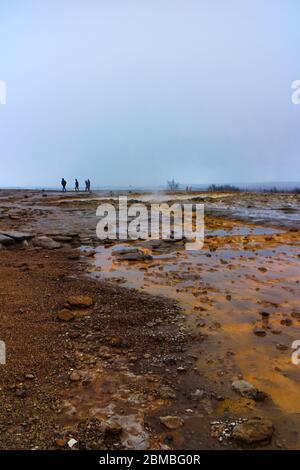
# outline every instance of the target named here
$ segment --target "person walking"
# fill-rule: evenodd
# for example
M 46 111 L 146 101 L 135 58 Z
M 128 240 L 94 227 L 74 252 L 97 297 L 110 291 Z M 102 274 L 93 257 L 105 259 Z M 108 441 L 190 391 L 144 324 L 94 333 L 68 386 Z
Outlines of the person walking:
M 87 188 L 88 192 L 90 192 L 91 184 L 90 179 L 88 179 L 87 182 Z
M 79 192 L 79 183 L 77 177 L 75 180 L 75 191 L 78 192 Z
M 66 192 L 66 188 L 67 182 L 63 177 L 61 181 L 62 188 L 62 192 Z

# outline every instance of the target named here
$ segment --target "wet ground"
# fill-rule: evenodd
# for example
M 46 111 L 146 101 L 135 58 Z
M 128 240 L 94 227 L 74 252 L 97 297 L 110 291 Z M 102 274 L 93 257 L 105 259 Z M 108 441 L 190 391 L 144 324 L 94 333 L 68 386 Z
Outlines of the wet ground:
M 61 422 L 66 429 L 92 417 L 123 428 L 119 440 L 112 445 L 122 448 L 162 448 L 212 448 L 236 446 L 229 433 L 221 431 L 228 423 L 259 416 L 272 422 L 276 432 L 268 447 L 300 449 L 299 427 L 300 423 L 300 366 L 292 363 L 292 342 L 300 338 L 300 308 L 299 301 L 300 269 L 299 196 L 272 194 L 213 195 L 209 194 L 175 195 L 129 194 L 133 200 L 146 202 L 175 201 L 200 201 L 205 203 L 205 243 L 202 250 L 188 252 L 181 241 L 147 241 L 100 243 L 95 234 L 95 209 L 102 199 L 116 204 L 116 194 L 72 195 L 33 193 L 0 193 L 1 210 L 0 217 L 1 229 L 5 226 L 56 236 L 73 232 L 79 233 L 75 249 L 79 254 L 86 279 L 114 289 L 123 289 L 137 297 L 150 294 L 145 327 L 150 329 L 161 347 L 168 336 L 168 327 L 172 327 L 172 343 L 175 349 L 168 359 L 162 351 L 155 355 L 151 349 L 137 352 L 137 345 L 124 355 L 122 348 L 92 351 L 82 348 L 83 362 L 94 361 L 92 370 L 82 366 L 80 384 L 64 392 Z M 156 304 L 158 298 L 177 303 L 181 311 L 169 321 L 151 314 L 151 297 Z M 264 401 L 257 401 L 232 390 L 232 381 L 243 378 L 268 395 Z M 185 424 L 165 433 L 158 419 L 165 413 L 182 418 Z M 128 261 L 121 256 L 129 249 L 149 256 L 148 260 Z M 157 385 L 160 381 L 172 389 L 163 396 L 156 396 Z M 81 386 L 85 378 L 89 386 Z M 129 308 L 126 300 L 124 312 Z

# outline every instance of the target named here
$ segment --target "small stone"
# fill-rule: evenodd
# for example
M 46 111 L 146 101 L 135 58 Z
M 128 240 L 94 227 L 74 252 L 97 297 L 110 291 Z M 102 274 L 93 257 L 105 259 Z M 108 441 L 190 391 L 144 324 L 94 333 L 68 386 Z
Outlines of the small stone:
M 73 312 L 67 309 L 62 309 L 57 315 L 57 317 L 59 320 L 67 322 L 73 320 L 75 317 Z
M 203 390 L 197 389 L 195 392 L 191 393 L 191 396 L 192 400 L 196 400 L 194 401 L 201 400 L 205 395 L 205 391 Z
M 268 318 L 270 315 L 270 313 L 265 311 L 261 311 L 263 312 L 260 312 L 260 315 L 265 318 Z
M 267 396 L 264 392 L 260 391 L 250 383 L 244 380 L 235 380 L 232 384 L 232 388 L 242 396 L 244 397 L 248 397 L 253 399 L 256 401 L 264 401 L 264 400 Z
M 160 421 L 164 426 L 170 430 L 174 430 L 179 428 L 183 426 L 184 422 L 185 421 L 181 418 L 176 416 L 163 416 L 165 417 L 160 417 Z
M 159 393 L 160 398 L 165 399 L 175 399 L 176 397 L 176 395 L 174 391 L 171 387 L 165 386 L 164 386 L 160 388 Z
M 253 333 L 257 336 L 264 337 L 266 335 L 266 331 L 264 329 L 260 328 L 255 328 L 253 331 Z
M 72 253 L 71 253 L 67 255 L 67 259 L 72 260 L 76 260 L 80 259 L 80 257 L 79 253 L 74 253 L 76 252 Z
M 114 347 L 121 347 L 123 342 L 122 338 L 117 337 L 113 337 L 109 339 L 109 344 Z
M 66 444 L 67 443 L 67 439 L 65 438 L 60 438 L 62 439 L 57 439 L 55 442 L 58 447 L 64 447 Z
M 26 390 L 22 389 L 18 389 L 17 391 L 16 389 L 16 396 L 20 398 L 25 398 L 27 394 L 26 395 Z
M 78 441 L 73 438 L 71 438 L 68 442 L 68 446 L 71 448 L 76 444 L 77 444 Z
M 81 380 L 81 376 L 78 372 L 74 371 L 69 375 L 69 377 L 70 381 L 75 382 L 79 382 Z
M 71 296 L 67 299 L 67 303 L 73 308 L 87 308 L 92 306 L 94 302 L 93 303 L 93 299 L 89 296 L 79 295 L 75 295 L 77 296 Z
M 25 374 L 25 379 L 28 380 L 32 380 L 36 377 L 32 374 L 28 373 L 29 374 Z
M 288 346 L 285 345 L 281 343 L 277 343 L 276 346 L 276 348 L 280 351 L 285 351 L 289 349 Z

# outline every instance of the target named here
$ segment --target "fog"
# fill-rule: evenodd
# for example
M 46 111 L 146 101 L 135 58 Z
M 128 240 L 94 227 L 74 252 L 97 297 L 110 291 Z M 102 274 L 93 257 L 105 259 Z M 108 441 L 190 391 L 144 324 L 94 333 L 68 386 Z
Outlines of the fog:
M 89 177 L 93 186 L 158 186 L 173 178 L 183 184 L 241 183 L 300 180 L 300 107 L 291 102 L 291 82 L 300 78 L 299 46 L 300 42 L 300 6 L 297 0 L 86 0 L 0 0 L 0 79 L 6 82 L 6 105 L 0 105 L 0 186 L 57 186 L 63 175 L 72 186 L 75 176 L 81 181 Z

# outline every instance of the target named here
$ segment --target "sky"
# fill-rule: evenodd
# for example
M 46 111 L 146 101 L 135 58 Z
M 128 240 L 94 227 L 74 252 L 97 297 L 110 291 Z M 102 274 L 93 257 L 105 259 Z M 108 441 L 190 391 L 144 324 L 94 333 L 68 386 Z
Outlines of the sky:
M 75 177 L 82 181 L 89 177 L 93 186 L 158 186 L 173 178 L 183 184 L 235 183 L 285 181 L 300 181 L 300 106 L 292 103 L 291 83 L 300 78 L 300 0 L 25 0 L 0 0 L 0 79 L 6 83 L 6 105 L 0 104 L 0 186 L 57 186 L 63 176 L 72 186 Z

